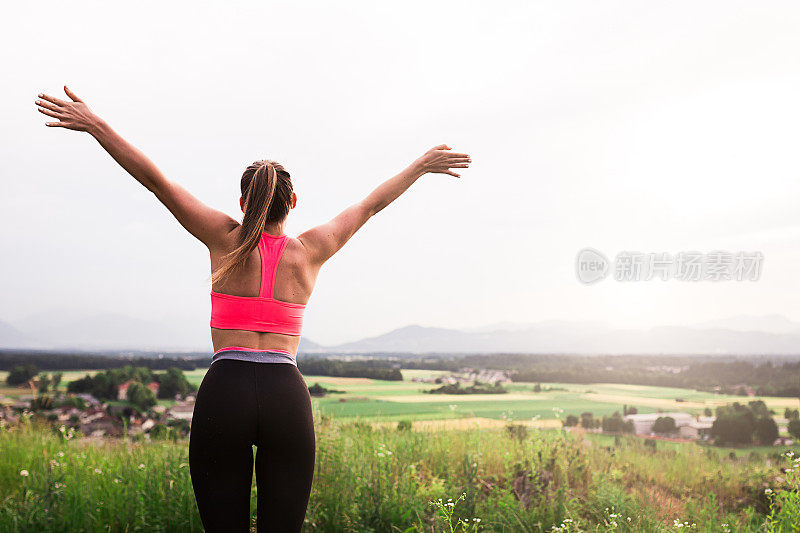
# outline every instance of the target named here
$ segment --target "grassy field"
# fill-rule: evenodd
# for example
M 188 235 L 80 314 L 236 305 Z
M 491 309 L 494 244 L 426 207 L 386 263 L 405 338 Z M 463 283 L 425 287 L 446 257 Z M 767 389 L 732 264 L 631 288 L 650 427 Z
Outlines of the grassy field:
M 594 531 L 669 532 L 690 529 L 712 532 L 749 531 L 793 531 L 800 519 L 797 473 L 786 472 L 797 464 L 790 456 L 728 458 L 693 444 L 658 443 L 655 450 L 636 438 L 588 435 L 578 431 L 475 429 L 431 433 L 387 427 L 378 429 L 359 421 L 329 418 L 316 411 L 317 465 L 304 531 L 347 532 L 497 532 Z M 202 531 L 189 477 L 187 442 L 134 442 L 128 439 L 67 439 L 30 421 L 17 428 L 0 430 L 0 532 Z M 255 484 L 250 499 L 255 510 Z
M 404 371 L 404 382 L 306 375 L 309 386 L 315 383 L 343 392 L 312 400 L 317 434 L 317 466 L 305 530 L 343 532 L 405 532 L 684 531 L 797 531 L 800 523 L 799 481 L 794 458 L 783 455 L 789 449 L 773 447 L 731 449 L 663 441 L 649 447 L 641 438 L 563 431 L 559 417 L 591 410 L 596 416 L 621 411 L 623 403 L 648 413 L 659 409 L 698 413 L 717 405 L 753 399 L 678 389 L 614 384 L 542 384 L 542 392 L 534 392 L 534 383 L 513 383 L 508 394 L 474 395 L 427 395 L 423 391 L 435 385 L 410 381 L 411 377 L 436 375 L 429 371 Z M 67 439 L 33 419 L 17 427 L 0 429 L 0 531 L 201 531 L 188 470 L 187 441 L 142 441 L 138 439 Z M 786 406 L 800 407 L 797 399 L 761 398 L 780 415 Z M 186 373 L 190 381 L 200 385 L 205 369 Z M 62 385 L 85 374 L 86 370 L 65 374 Z M 12 396 L 31 392 L 5 387 L 0 393 Z M 398 430 L 398 420 L 412 420 L 411 430 Z M 255 484 L 251 496 L 255 510 Z
M 542 392 L 533 392 L 534 383 L 515 383 L 508 385 L 509 393 L 493 395 L 429 395 L 422 391 L 436 387 L 432 384 L 409 381 L 412 376 L 430 375 L 430 371 L 413 371 L 403 370 L 404 382 L 372 380 L 361 378 L 334 378 L 323 376 L 305 376 L 309 385 L 319 383 L 328 388 L 344 392 L 313 400 L 321 413 L 340 418 L 359 418 L 376 421 L 419 420 L 439 420 L 459 418 L 482 418 L 500 420 L 528 421 L 549 428 L 561 416 L 590 411 L 596 416 L 609 415 L 622 409 L 623 404 L 637 407 L 640 413 L 662 411 L 681 411 L 700 414 L 706 409 L 734 402 L 746 402 L 755 398 L 727 395 L 672 388 L 615 384 L 595 384 L 581 385 L 561 383 L 545 383 Z M 780 416 L 786 407 L 800 408 L 800 400 L 793 398 L 763 397 L 762 400 Z M 196 371 L 191 378 L 197 384 L 202 378 L 202 371 Z
M 402 370 L 404 381 L 386 381 L 363 378 L 346 378 L 308 375 L 304 377 L 309 385 L 316 383 L 343 392 L 313 399 L 314 405 L 321 413 L 338 418 L 357 418 L 372 422 L 390 422 L 402 420 L 425 421 L 469 419 L 492 426 L 496 420 L 509 420 L 541 427 L 553 427 L 558 419 L 566 415 L 590 411 L 597 417 L 621 411 L 623 404 L 636 407 L 640 413 L 663 411 L 679 411 L 701 414 L 707 407 L 713 410 L 718 406 L 737 401 L 746 402 L 755 398 L 710 393 L 676 388 L 615 384 L 586 384 L 544 383 L 542 392 L 534 392 L 535 383 L 513 383 L 504 386 L 510 391 L 506 394 L 445 395 L 430 395 L 423 392 L 436 386 L 432 384 L 412 381 L 414 377 L 433 377 L 447 372 L 424 370 Z M 800 402 L 797 398 L 759 397 L 780 416 L 786 407 L 800 408 Z M 61 388 L 65 389 L 67 383 L 97 370 L 81 370 L 64 373 Z M 199 386 L 207 369 L 198 369 L 185 373 L 189 381 Z M 21 394 L 30 394 L 30 390 L 0 386 L 0 393 L 11 397 Z M 0 372 L 0 382 L 4 383 L 6 372 Z M 161 400 L 159 404 L 168 405 L 173 402 Z M 464 426 L 450 423 L 451 428 Z

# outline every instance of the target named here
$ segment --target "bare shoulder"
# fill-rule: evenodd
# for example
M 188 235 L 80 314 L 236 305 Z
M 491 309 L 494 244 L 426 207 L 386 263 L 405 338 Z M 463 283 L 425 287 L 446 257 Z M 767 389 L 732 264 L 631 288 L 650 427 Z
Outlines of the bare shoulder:
M 237 247 L 241 225 L 241 224 L 231 218 L 229 223 L 220 231 L 218 236 L 212 243 L 208 243 L 207 245 L 212 255 L 224 255 L 229 253 Z
M 287 243 L 283 254 L 287 261 L 287 262 L 300 267 L 305 267 L 310 264 L 308 251 L 306 247 L 300 239 L 296 237 L 290 237 Z
M 278 297 L 289 301 L 301 303 L 307 302 L 313 290 L 319 270 L 319 266 L 313 263 L 306 248 L 298 238 L 290 238 L 287 243 L 280 262 L 279 275 L 288 282 L 281 290 L 280 286 L 277 293 Z

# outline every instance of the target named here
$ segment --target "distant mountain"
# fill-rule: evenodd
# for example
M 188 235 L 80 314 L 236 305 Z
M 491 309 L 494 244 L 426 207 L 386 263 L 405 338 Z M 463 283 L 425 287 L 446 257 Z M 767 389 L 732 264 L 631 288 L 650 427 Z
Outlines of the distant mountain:
M 301 337 L 298 350 L 298 353 L 308 353 L 323 352 L 328 350 L 325 347 L 310 340 L 304 337 Z
M 440 352 L 463 351 L 470 346 L 469 342 L 472 337 L 483 335 L 479 333 L 467 333 L 458 330 L 412 325 L 391 331 L 385 334 L 329 348 L 334 351 L 355 352 Z
M 553 320 L 551 321 L 545 321 L 534 324 L 527 322 L 499 322 L 483 326 L 468 328 L 461 328 L 460 331 L 471 333 L 492 333 L 502 331 L 517 331 L 526 330 L 533 327 L 568 328 L 573 329 L 580 324 L 580 328 L 608 328 L 609 324 L 598 322 L 581 322 Z
M 0 322 L 0 348 L 23 348 L 67 350 L 109 350 L 160 351 L 213 352 L 207 324 L 181 321 L 168 321 L 144 320 L 117 313 L 86 314 L 67 309 L 58 309 L 35 313 L 17 321 L 12 325 L 6 322 Z M 318 352 L 325 351 L 323 346 L 302 337 L 299 352 Z
M 211 346 L 210 339 L 207 333 L 203 336 L 187 335 L 186 327 L 182 324 L 143 320 L 116 313 L 105 313 L 90 315 L 83 315 L 68 311 L 38 313 L 19 321 L 19 328 L 27 339 L 26 343 L 22 346 L 12 340 L 0 339 L 0 347 L 29 347 L 48 349 L 78 349 L 99 350 L 112 349 L 209 351 Z M 195 341 L 187 341 L 187 339 L 198 339 Z
M 774 314 L 759 316 L 742 315 L 725 319 L 705 322 L 698 325 L 697 327 L 708 329 L 727 329 L 739 331 L 757 331 L 782 334 L 795 334 L 800 333 L 800 323 L 794 322 L 783 316 Z
M 416 325 L 400 328 L 378 336 L 330 347 L 331 351 L 356 352 L 378 352 L 443 353 L 461 352 L 476 353 L 517 352 L 541 352 L 558 353 L 574 351 L 579 346 L 592 352 L 592 341 L 609 330 L 604 326 L 593 323 L 550 321 L 537 324 L 515 324 L 511 327 L 507 324 L 499 324 L 497 329 L 486 327 L 461 330 L 420 326 Z
M 384 352 L 407 353 L 540 353 L 607 354 L 728 354 L 755 355 L 800 354 L 800 325 L 777 314 L 758 317 L 741 316 L 692 326 L 669 326 L 646 329 L 623 329 L 599 322 L 546 321 L 532 324 L 503 322 L 477 328 L 457 329 L 412 325 L 396 329 L 384 334 L 334 346 L 324 346 L 305 338 L 301 339 L 299 351 L 303 353 L 367 353 Z M 95 350 L 151 350 L 208 352 L 212 350 L 207 324 L 172 321 L 149 321 L 114 313 L 83 315 L 65 310 L 37 313 L 13 324 L 0 322 L 0 348 L 29 348 Z
M 16 328 L 5 322 L 0 322 L 0 346 L 10 346 L 22 348 L 25 347 L 31 347 L 32 341 L 29 337 Z
M 412 326 L 403 327 L 378 336 L 330 347 L 331 352 L 462 353 L 566 353 L 589 354 L 774 354 L 800 354 L 800 328 L 784 333 L 765 331 L 748 331 L 716 327 L 711 328 L 674 326 L 645 329 L 620 329 L 598 323 L 552 321 L 505 329 L 473 328 L 466 330 Z

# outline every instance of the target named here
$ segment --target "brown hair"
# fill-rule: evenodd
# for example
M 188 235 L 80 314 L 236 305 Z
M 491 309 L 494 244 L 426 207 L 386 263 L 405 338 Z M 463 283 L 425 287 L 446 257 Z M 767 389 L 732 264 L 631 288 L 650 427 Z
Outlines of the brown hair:
M 212 273 L 212 283 L 224 281 L 237 269 L 242 266 L 251 253 L 256 247 L 267 224 L 282 221 L 288 214 L 291 207 L 293 190 L 290 174 L 277 162 L 269 160 L 259 160 L 247 167 L 242 176 L 240 184 L 241 194 L 244 199 L 244 214 L 238 237 L 237 247 L 224 257 L 222 265 Z

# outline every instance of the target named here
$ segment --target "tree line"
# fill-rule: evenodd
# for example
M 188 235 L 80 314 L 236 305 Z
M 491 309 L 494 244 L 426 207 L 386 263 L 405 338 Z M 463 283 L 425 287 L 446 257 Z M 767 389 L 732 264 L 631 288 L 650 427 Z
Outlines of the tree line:
M 129 365 L 118 369 L 111 369 L 91 375 L 87 374 L 83 377 L 67 384 L 67 391 L 71 393 L 88 393 L 102 400 L 117 400 L 118 387 L 128 381 L 132 381 L 127 390 L 127 400 L 143 410 L 155 405 L 157 398 L 164 399 L 173 399 L 177 394 L 183 396 L 198 389 L 187 380 L 181 369 L 175 367 L 168 369 L 163 373 L 154 373 L 150 368 Z M 154 381 L 159 384 L 157 397 L 146 385 Z
M 301 358 L 298 362 L 298 368 L 302 374 L 338 377 L 359 377 L 383 380 L 402 381 L 403 379 L 399 366 L 390 361 L 380 360 L 348 361 L 343 361 L 324 358 L 313 357 L 309 358 Z
M 107 355 L 99 353 L 91 353 L 27 350 L 1 350 L 0 355 L 0 370 L 10 371 L 16 366 L 32 364 L 41 370 L 75 370 L 120 368 L 131 364 L 156 370 L 165 370 L 174 366 L 188 372 L 201 367 L 207 367 L 210 363 L 210 356 L 207 356 L 207 361 L 199 357 L 180 356 L 158 357 Z
M 0 350 L 0 370 L 12 371 L 16 367 L 31 366 L 39 370 L 74 370 L 97 369 L 117 369 L 132 365 L 153 370 L 166 370 L 172 368 L 178 368 L 184 371 L 189 371 L 210 366 L 211 358 L 207 356 L 184 356 L 156 357 L 109 355 L 89 353 L 25 350 Z M 399 363 L 386 359 L 368 359 L 353 361 L 344 361 L 312 356 L 302 356 L 298 362 L 298 367 L 303 374 L 342 377 L 361 377 L 384 380 L 402 380 Z M 26 382 L 28 377 L 20 382 Z
M 499 369 L 512 371 L 512 380 L 520 382 L 616 383 L 684 388 L 745 395 L 748 391 L 742 386 L 751 387 L 757 395 L 766 396 L 800 397 L 800 360 L 775 361 L 764 358 L 743 358 L 719 356 L 594 356 L 560 355 L 504 354 L 484 354 L 459 357 L 442 356 L 438 359 L 430 355 L 401 361 L 402 368 L 416 368 L 454 371 L 466 367 Z

